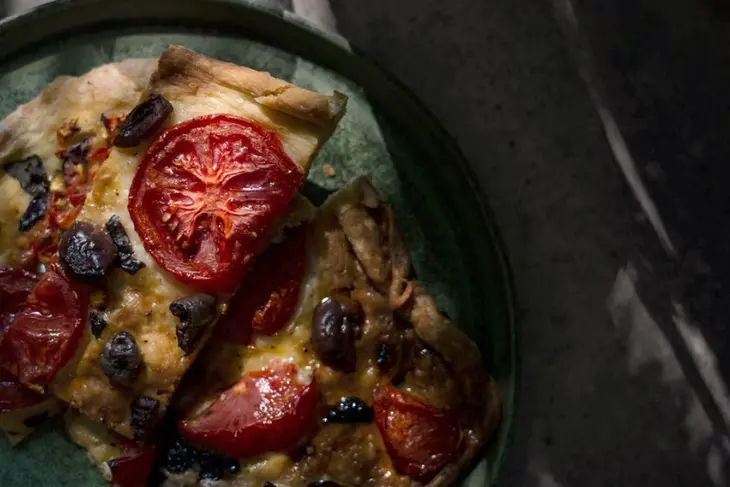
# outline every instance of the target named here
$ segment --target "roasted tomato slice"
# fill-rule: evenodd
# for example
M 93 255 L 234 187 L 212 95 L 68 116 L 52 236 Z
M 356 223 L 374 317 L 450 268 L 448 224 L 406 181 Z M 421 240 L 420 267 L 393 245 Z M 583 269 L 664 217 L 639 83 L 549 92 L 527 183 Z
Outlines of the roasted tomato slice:
M 70 280 L 57 265 L 52 265 L 42 277 L 29 296 L 22 310 L 17 314 L 0 345 L 0 365 L 19 377 L 22 383 L 37 385 L 43 387 L 51 383 L 59 369 L 65 365 L 74 353 L 80 339 L 87 318 L 88 294 L 86 290 Z
M 206 409 L 196 416 L 179 422 L 178 430 L 182 437 L 195 446 L 219 452 L 234 458 L 244 458 L 271 451 L 285 452 L 294 449 L 309 429 L 313 419 L 318 399 L 318 394 L 314 380 L 308 384 L 300 384 L 296 367 L 291 364 L 280 364 L 274 368 L 246 373 L 238 383 L 223 393 Z
M 156 443 L 151 443 L 140 445 L 129 443 L 123 450 L 122 456 L 107 462 L 112 475 L 112 484 L 118 487 L 144 487 L 150 475 L 156 459 Z
M 402 474 L 408 475 L 423 481 L 429 480 L 443 467 L 457 458 L 462 450 L 461 432 L 457 418 L 442 410 L 433 407 L 408 394 L 389 386 L 381 386 L 376 389 L 373 405 L 376 423 L 389 455 L 397 471 Z
M 257 260 L 254 266 L 246 276 L 241 287 L 231 300 L 228 310 L 216 328 L 225 340 L 244 345 L 249 343 L 252 331 L 268 335 L 274 334 L 287 324 L 297 303 L 306 263 L 306 232 L 304 228 L 298 228 L 281 243 L 270 246 Z
M 303 177 L 295 164 L 287 157 L 277 136 L 246 120 L 228 115 L 200 116 L 165 131 L 146 151 L 134 177 L 129 196 L 129 210 L 136 229 L 142 238 L 145 247 L 161 266 L 180 280 L 208 291 L 224 291 L 233 289 L 239 284 L 252 260 L 262 249 L 272 224 L 284 214 L 291 199 L 303 182 Z
M 20 269 L 5 267 L 0 267 L 0 339 L 1 341 L 16 315 L 23 307 L 27 297 L 31 292 L 37 281 L 37 277 L 33 274 Z M 0 413 L 3 413 L 31 406 L 41 402 L 45 399 L 44 396 L 22 385 L 16 377 L 4 369 L 0 369 Z

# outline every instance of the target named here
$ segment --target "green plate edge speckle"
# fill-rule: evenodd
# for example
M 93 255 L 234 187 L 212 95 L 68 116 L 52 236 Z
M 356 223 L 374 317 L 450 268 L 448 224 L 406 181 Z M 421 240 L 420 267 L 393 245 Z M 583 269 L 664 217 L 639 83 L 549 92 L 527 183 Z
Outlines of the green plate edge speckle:
M 431 113 L 402 84 L 336 34 L 328 33 L 289 13 L 238 0 L 61 0 L 0 22 L 0 118 L 36 95 L 59 74 L 81 74 L 96 65 L 129 57 L 158 55 L 167 44 L 177 42 L 209 55 L 261 69 L 311 89 L 327 92 L 337 89 L 351 97 L 347 116 L 315 161 L 309 180 L 331 190 L 358 174 L 368 174 L 381 194 L 393 205 L 418 274 L 443 309 L 477 341 L 499 386 L 503 404 L 503 418 L 498 432 L 460 484 L 471 487 L 497 484 L 513 431 L 519 360 L 514 291 L 507 259 L 485 198 L 481 193 L 475 176 L 455 143 Z M 15 451 L 0 438 L 0 487 L 45 485 L 82 487 L 105 484 L 80 449 L 67 442 L 56 420 L 47 425 Z M 326 161 L 336 169 L 335 177 L 324 177 L 321 168 Z

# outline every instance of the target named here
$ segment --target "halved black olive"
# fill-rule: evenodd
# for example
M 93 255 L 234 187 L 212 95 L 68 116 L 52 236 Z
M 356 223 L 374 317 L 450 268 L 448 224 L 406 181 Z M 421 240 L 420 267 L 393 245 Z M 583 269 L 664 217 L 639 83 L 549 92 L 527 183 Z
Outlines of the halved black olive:
M 119 134 L 115 137 L 114 144 L 118 147 L 125 148 L 134 147 L 140 144 L 143 140 L 156 132 L 173 111 L 172 105 L 161 95 L 156 95 L 137 105 L 126 117 L 120 128 Z
M 45 168 L 39 156 L 33 155 L 22 160 L 9 162 L 3 165 L 4 171 L 17 180 L 24 191 L 32 196 L 36 196 L 48 193 L 50 182 Z
M 159 418 L 159 409 L 160 405 L 158 400 L 148 396 L 140 396 L 131 403 L 131 410 L 130 425 L 136 440 L 145 439 L 153 432 L 157 425 Z
M 359 326 L 362 319 L 362 313 L 358 304 L 344 297 L 329 296 L 323 299 L 315 309 L 312 322 L 312 335 L 311 339 L 314 350 L 319 359 L 325 364 L 333 368 L 346 372 L 350 372 L 354 370 L 356 360 L 355 341 L 359 331 Z
M 177 437 L 169 445 L 162 458 L 162 467 L 172 473 L 181 473 L 186 471 L 192 469 L 197 459 L 197 450 L 181 438 Z
M 181 298 L 170 304 L 170 310 L 172 314 L 179 318 L 180 322 L 177 327 L 176 332 L 178 344 L 185 354 L 189 354 L 193 352 L 206 325 L 212 322 L 216 314 L 216 301 L 215 297 L 205 294 L 197 294 L 190 296 Z
M 59 255 L 60 261 L 65 271 L 77 280 L 91 284 L 98 284 L 110 271 L 117 257 L 117 248 L 107 233 L 95 224 L 77 221 L 71 227 L 62 237 L 59 244 Z
M 91 332 L 94 337 L 99 338 L 103 332 L 107 325 L 106 321 L 99 313 L 92 311 L 90 314 L 90 326 Z
M 114 214 L 105 225 L 107 231 L 117 248 L 118 254 L 118 264 L 123 270 L 131 275 L 133 275 L 146 265 L 144 263 L 134 258 L 133 254 L 134 250 L 131 244 L 127 234 L 118 216 Z
M 47 208 L 48 200 L 47 192 L 36 196 L 32 199 L 21 218 L 19 221 L 19 231 L 23 232 L 27 231 L 44 216 Z
M 137 377 L 143 364 L 142 356 L 138 346 L 133 336 L 127 332 L 120 332 L 112 337 L 105 345 L 102 351 L 101 358 L 101 365 L 105 374 L 112 382 L 128 386 L 132 384 Z
M 373 420 L 373 409 L 366 403 L 362 400 L 356 397 L 343 397 L 338 404 L 331 408 L 323 419 L 323 423 L 367 423 Z
M 221 454 L 199 449 L 198 454 L 198 461 L 200 465 L 200 479 L 215 480 L 219 480 L 227 474 L 237 473 L 240 469 L 240 465 L 238 461 L 234 459 Z

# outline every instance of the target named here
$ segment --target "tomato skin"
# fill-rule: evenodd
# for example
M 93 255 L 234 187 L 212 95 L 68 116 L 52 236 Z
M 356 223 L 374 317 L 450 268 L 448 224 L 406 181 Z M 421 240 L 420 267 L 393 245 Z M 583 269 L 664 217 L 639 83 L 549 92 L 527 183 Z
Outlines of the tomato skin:
M 215 329 L 224 340 L 243 345 L 247 345 L 250 341 L 252 331 L 272 336 L 287 324 L 297 304 L 306 264 L 306 232 L 304 228 L 298 228 L 281 243 L 270 246 L 257 260 L 254 266 L 246 276 L 239 290 L 231 299 L 228 310 Z
M 289 202 L 303 183 L 303 175 L 285 153 L 278 136 L 247 120 L 229 115 L 209 115 L 195 118 L 179 124 L 162 133 L 143 156 L 130 189 L 128 206 L 132 219 L 145 247 L 162 268 L 174 275 L 177 279 L 206 291 L 221 292 L 233 290 L 240 282 L 255 256 L 262 251 L 272 224 L 286 212 Z
M 206 409 L 192 418 L 178 422 L 178 431 L 182 437 L 193 445 L 222 453 L 233 458 L 244 458 L 271 451 L 284 452 L 294 449 L 307 432 L 314 418 L 319 395 L 314 381 L 307 385 L 298 383 L 296 367 L 292 364 L 278 364 L 275 368 L 246 373 L 239 382 L 223 393 Z
M 53 264 L 41 278 L 26 301 L 24 308 L 17 314 L 0 345 L 0 365 L 18 377 L 23 384 L 45 387 L 51 383 L 57 373 L 72 357 L 83 334 L 83 329 L 87 319 L 88 299 L 87 289 L 71 281 L 63 272 L 58 264 Z
M 157 445 L 153 443 L 138 445 L 131 442 L 125 446 L 122 456 L 107 462 L 112 474 L 112 484 L 118 487 L 143 487 L 150 475 L 156 460 L 156 455 Z
M 425 482 L 429 480 L 443 467 L 457 458 L 463 449 L 461 438 L 461 432 L 457 418 L 445 411 L 435 408 L 408 394 L 389 386 L 379 386 L 375 392 L 373 405 L 376 423 L 389 455 L 397 471 Z
M 20 269 L 0 266 L 0 339 L 1 341 L 16 315 L 23 308 L 26 299 L 33 289 L 38 279 L 34 274 Z M 44 400 L 44 396 L 22 385 L 10 372 L 0 368 L 0 414 L 38 404 Z

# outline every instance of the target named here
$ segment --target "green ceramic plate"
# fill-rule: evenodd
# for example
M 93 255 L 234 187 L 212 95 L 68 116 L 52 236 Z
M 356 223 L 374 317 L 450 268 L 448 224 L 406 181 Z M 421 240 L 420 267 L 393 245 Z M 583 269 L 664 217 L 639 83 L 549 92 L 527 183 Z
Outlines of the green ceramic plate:
M 208 55 L 263 70 L 307 88 L 327 92 L 337 89 L 350 97 L 348 113 L 312 168 L 310 181 L 331 190 L 358 174 L 368 174 L 379 191 L 393 204 L 419 276 L 437 298 L 439 305 L 477 341 L 497 382 L 504 402 L 503 421 L 497 435 L 463 481 L 465 485 L 495 485 L 509 440 L 513 420 L 517 356 L 512 295 L 507 266 L 485 204 L 475 188 L 474 179 L 457 147 L 436 121 L 403 86 L 354 51 L 343 39 L 322 32 L 289 15 L 233 0 L 78 0 L 57 2 L 0 23 L 0 117 L 4 117 L 18 105 L 31 99 L 59 74 L 80 74 L 99 64 L 126 58 L 158 55 L 169 43 L 178 43 Z M 0 438 L 0 486 L 98 486 L 105 485 L 82 451 L 66 440 L 58 424 L 52 421 L 15 451 Z M 329 163 L 337 170 L 335 177 L 324 177 L 322 164 Z

